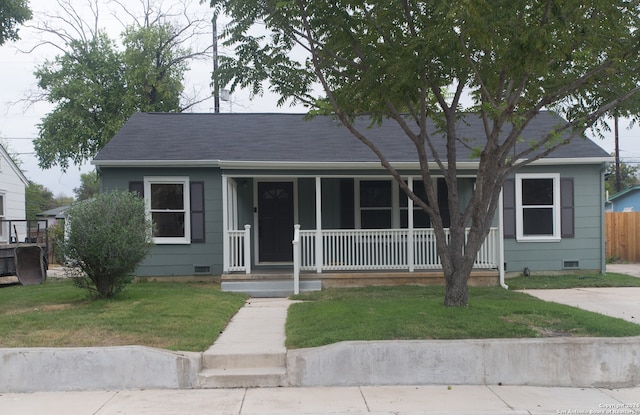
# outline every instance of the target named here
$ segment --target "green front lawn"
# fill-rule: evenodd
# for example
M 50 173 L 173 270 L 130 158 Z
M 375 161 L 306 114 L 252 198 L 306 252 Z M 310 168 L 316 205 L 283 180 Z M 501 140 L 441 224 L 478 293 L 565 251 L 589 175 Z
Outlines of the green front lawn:
M 142 345 L 184 351 L 203 351 L 212 344 L 231 318 L 244 303 L 246 297 L 237 294 L 221 292 L 217 284 L 193 283 L 139 283 L 129 285 L 123 294 L 115 299 L 91 301 L 87 300 L 85 291 L 75 288 L 70 281 L 58 281 L 51 280 L 39 286 L 15 286 L 0 288 L 0 347 L 47 347 Z
M 442 305 L 444 287 L 372 287 L 356 289 L 335 289 L 301 295 L 296 298 L 306 301 L 291 306 L 287 323 L 287 348 L 313 347 L 346 340 L 443 339 L 570 336 L 640 336 L 640 325 L 562 305 L 544 302 L 528 295 L 497 287 L 485 288 L 470 287 L 470 306 L 460 308 L 447 308 Z M 130 285 L 122 296 L 112 300 L 88 301 L 83 290 L 73 287 L 70 281 L 51 280 L 42 285 L 29 287 L 17 286 L 0 288 L 0 347 L 59 347 L 82 346 L 145 345 L 173 350 L 202 351 L 212 344 L 231 318 L 244 303 L 246 296 L 221 292 L 216 284 L 192 283 L 139 283 Z
M 288 348 L 302 348 L 319 346 L 347 340 L 391 340 L 544 337 L 557 336 L 640 336 L 640 325 L 563 305 L 544 302 L 526 294 L 511 291 L 498 287 L 470 288 L 470 303 L 468 307 L 452 308 L 443 306 L 444 287 L 401 286 L 397 287 L 374 287 L 347 289 L 333 289 L 296 296 L 304 302 L 291 305 L 286 327 Z
M 604 275 L 600 274 L 590 274 L 582 275 L 578 274 L 562 275 L 553 275 L 535 276 L 510 278 L 505 281 L 509 288 L 514 290 L 525 289 L 557 289 L 572 288 L 595 287 L 640 287 L 640 278 L 622 274 L 608 273 Z

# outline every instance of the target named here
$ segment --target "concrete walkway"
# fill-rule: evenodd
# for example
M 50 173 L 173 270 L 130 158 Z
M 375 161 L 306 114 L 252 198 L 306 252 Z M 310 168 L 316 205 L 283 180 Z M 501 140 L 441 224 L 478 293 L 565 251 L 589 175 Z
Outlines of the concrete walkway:
M 640 287 L 622 287 L 620 288 L 590 288 L 522 290 L 522 291 L 543 300 L 564 304 L 610 316 L 623 319 L 640 325 Z M 617 273 L 640 277 L 640 264 L 607 264 L 606 268 L 607 272 Z
M 265 414 L 492 414 L 640 414 L 640 388 L 613 390 L 596 389 L 495 386 L 453 386 L 450 390 L 446 385 L 434 386 L 345 387 L 337 388 L 292 388 L 161 390 L 73 392 L 14 394 L 0 394 L 0 414 L 5 415 L 196 415 L 238 414 L 242 415 Z
M 640 324 L 640 287 L 623 287 L 621 288 L 584 288 L 560 289 L 522 290 L 524 292 L 545 301 L 555 302 L 622 319 L 638 324 Z
M 624 274 L 636 277 L 640 277 L 640 264 L 634 263 L 622 263 L 618 264 L 606 264 L 606 272 L 617 273 Z
M 269 387 L 286 385 L 286 369 L 285 326 L 289 305 L 294 302 L 283 298 L 250 298 L 236 314 L 212 346 L 202 354 L 202 369 L 199 375 L 199 386 L 204 387 Z
M 286 353 L 285 342 L 285 325 L 288 307 L 293 301 L 281 298 L 250 298 L 232 319 L 225 329 L 215 342 L 205 353 L 215 355 L 235 355 L 263 353 Z

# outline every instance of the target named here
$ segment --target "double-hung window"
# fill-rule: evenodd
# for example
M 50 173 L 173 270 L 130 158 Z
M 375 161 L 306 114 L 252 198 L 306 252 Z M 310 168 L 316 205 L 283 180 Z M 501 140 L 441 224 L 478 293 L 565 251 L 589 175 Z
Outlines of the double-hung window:
M 559 241 L 561 237 L 560 175 L 556 173 L 529 173 L 527 174 L 516 174 L 515 180 L 516 222 L 516 236 L 519 241 Z
M 392 227 L 392 216 L 393 212 L 392 199 L 392 181 L 388 180 L 359 180 L 359 191 L 360 229 L 388 229 Z
M 430 218 L 422 208 L 418 204 L 414 203 L 413 206 L 413 224 L 414 228 L 430 228 Z M 404 229 L 408 228 L 408 197 L 401 189 L 399 192 L 400 220 L 400 227 Z M 428 204 L 426 193 L 424 189 L 423 180 L 413 180 L 413 193 Z
M 190 233 L 189 182 L 189 177 L 145 177 L 144 186 L 145 202 L 147 206 L 147 210 L 154 224 L 154 244 L 169 244 L 190 243 L 191 237 Z

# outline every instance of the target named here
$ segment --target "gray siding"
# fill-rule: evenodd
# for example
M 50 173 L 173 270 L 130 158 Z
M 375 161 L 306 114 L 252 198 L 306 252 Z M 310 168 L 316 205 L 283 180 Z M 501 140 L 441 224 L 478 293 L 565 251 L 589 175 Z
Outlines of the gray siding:
M 154 245 L 150 253 L 140 265 L 136 271 L 137 276 L 189 276 L 195 274 L 194 266 L 211 266 L 211 275 L 218 275 L 222 273 L 222 219 L 221 176 L 220 171 L 216 169 L 205 169 L 191 168 L 172 169 L 168 168 L 156 169 L 107 168 L 103 167 L 101 171 L 101 186 L 103 191 L 115 189 L 127 190 L 130 181 L 143 181 L 145 176 L 188 176 L 191 181 L 204 181 L 205 211 L 205 242 L 182 245 Z
M 575 238 L 564 238 L 559 242 L 518 242 L 514 239 L 505 239 L 505 261 L 507 272 L 521 272 L 526 266 L 533 272 L 558 271 L 563 269 L 563 261 L 579 261 L 579 269 L 601 270 L 604 262 L 602 231 L 603 215 L 602 172 L 599 166 L 527 167 L 520 172 L 558 172 L 563 177 L 573 177 L 574 184 Z M 170 168 L 154 169 L 132 168 L 110 168 L 102 167 L 101 172 L 102 190 L 117 189 L 128 189 L 129 181 L 142 181 L 145 176 L 189 176 L 191 181 L 203 181 L 205 188 L 205 210 L 206 242 L 186 245 L 155 245 L 148 256 L 139 267 L 136 273 L 141 276 L 171 276 L 194 275 L 194 266 L 210 266 L 212 275 L 222 274 L 222 182 L 220 169 L 210 168 Z M 244 171 L 229 171 L 230 177 L 237 176 L 238 185 L 238 226 L 241 230 L 245 224 L 250 224 L 254 230 L 254 178 L 242 175 L 273 177 L 279 174 L 291 177 L 298 173 L 298 221 L 304 229 L 315 229 L 315 185 L 314 172 Z M 323 202 L 323 229 L 340 228 L 340 203 L 341 195 L 339 179 L 324 177 L 322 182 Z M 473 178 L 460 179 L 461 205 L 467 202 L 473 189 Z M 367 175 L 384 176 L 384 171 L 360 171 L 356 173 L 360 178 Z M 337 176 L 348 177 L 350 172 L 331 172 Z M 316 172 L 323 176 L 327 172 Z M 497 216 L 493 224 L 497 227 Z
M 580 166 L 539 166 L 522 169 L 520 173 L 560 173 L 561 178 L 570 177 L 574 178 L 574 208 L 575 238 L 564 238 L 559 242 L 518 242 L 514 239 L 505 239 L 505 260 L 507 272 L 522 272 L 526 266 L 533 272 L 551 272 L 563 270 L 563 261 L 579 261 L 579 269 L 601 271 L 604 261 L 602 232 L 603 226 L 603 208 L 602 173 L 600 165 Z

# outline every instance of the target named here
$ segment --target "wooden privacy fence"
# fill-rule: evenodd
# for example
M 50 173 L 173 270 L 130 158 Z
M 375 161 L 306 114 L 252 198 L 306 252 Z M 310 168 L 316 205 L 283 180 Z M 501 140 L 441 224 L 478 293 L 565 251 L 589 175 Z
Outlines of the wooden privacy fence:
M 640 212 L 605 212 L 606 258 L 616 258 L 631 262 L 640 262 Z

